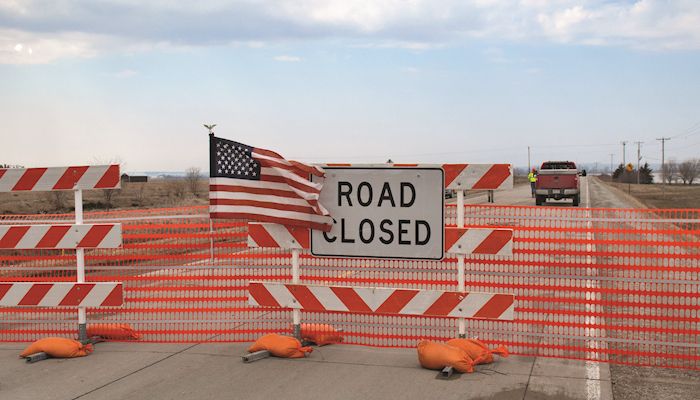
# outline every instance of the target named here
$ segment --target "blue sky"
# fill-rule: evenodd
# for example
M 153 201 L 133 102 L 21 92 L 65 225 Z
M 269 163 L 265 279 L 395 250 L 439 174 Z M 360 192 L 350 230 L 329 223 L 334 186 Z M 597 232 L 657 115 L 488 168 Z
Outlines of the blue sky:
M 193 5 L 173 5 L 166 1 L 40 1 L 0 0 L 0 162 L 33 166 L 49 166 L 121 160 L 127 170 L 183 170 L 191 166 L 208 169 L 207 136 L 202 123 L 217 123 L 217 135 L 279 152 L 286 157 L 308 162 L 384 162 L 388 157 L 398 162 L 509 162 L 521 167 L 527 165 L 527 145 L 531 146 L 533 163 L 557 157 L 609 165 L 611 152 L 616 163 L 621 162 L 622 140 L 628 140 L 627 160 L 633 160 L 637 141 L 642 141 L 643 162 L 660 163 L 659 136 L 674 137 L 667 145 L 667 157 L 682 160 L 700 155 L 700 1 L 525 1 L 311 0 L 267 2 L 206 0 Z

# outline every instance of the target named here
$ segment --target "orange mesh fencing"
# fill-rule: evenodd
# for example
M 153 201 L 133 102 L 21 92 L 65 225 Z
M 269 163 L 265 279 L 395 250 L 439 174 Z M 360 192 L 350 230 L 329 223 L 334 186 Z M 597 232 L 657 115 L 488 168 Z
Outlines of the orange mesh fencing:
M 512 258 L 477 255 L 466 257 L 466 290 L 515 293 L 516 297 L 515 321 L 467 320 L 467 334 L 490 345 L 505 344 L 513 354 L 580 359 L 638 365 L 700 369 L 699 285 L 700 257 L 700 210 L 587 209 L 579 208 L 479 205 L 465 205 L 465 226 L 514 229 L 514 253 Z M 141 336 L 140 342 L 215 342 L 252 341 L 266 333 L 291 333 L 291 310 L 248 306 L 246 288 L 248 281 L 291 281 L 291 253 L 278 249 L 248 249 L 246 221 L 209 220 L 206 206 L 198 207 L 85 213 L 86 222 L 105 221 L 122 222 L 124 248 L 86 250 L 86 281 L 123 281 L 125 305 L 118 309 L 88 309 L 88 323 L 129 323 Z M 314 284 L 453 290 L 457 289 L 456 258 L 432 261 L 320 258 L 301 253 L 301 283 Z M 342 331 L 343 343 L 389 347 L 414 347 L 420 339 L 445 340 L 457 337 L 457 319 L 330 312 L 302 312 L 302 323 L 329 324 Z M 55 250 L 0 250 L 0 283 L 18 281 L 75 281 L 75 252 Z M 75 336 L 78 324 L 75 308 L 0 308 L 0 341 L 31 341 L 47 335 Z M 0 216 L 0 224 L 71 223 L 73 215 Z M 456 226 L 456 206 L 446 207 L 446 226 Z

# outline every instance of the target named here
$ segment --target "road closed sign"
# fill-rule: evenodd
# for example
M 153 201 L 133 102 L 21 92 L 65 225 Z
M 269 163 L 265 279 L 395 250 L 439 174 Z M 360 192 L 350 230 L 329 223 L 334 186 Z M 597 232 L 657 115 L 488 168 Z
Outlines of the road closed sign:
M 334 220 L 331 232 L 311 231 L 311 253 L 316 256 L 358 257 L 439 260 L 443 258 L 444 194 L 444 174 L 441 168 L 406 168 L 388 167 L 325 167 L 327 177 L 313 180 L 324 179 L 324 185 L 320 195 L 320 203 L 327 208 Z

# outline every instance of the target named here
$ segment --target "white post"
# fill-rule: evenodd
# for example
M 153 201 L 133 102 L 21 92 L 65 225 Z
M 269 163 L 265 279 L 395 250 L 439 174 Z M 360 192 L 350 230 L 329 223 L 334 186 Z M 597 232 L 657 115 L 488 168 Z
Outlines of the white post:
M 465 289 L 465 256 L 460 254 L 461 255 L 457 255 L 457 269 L 458 291 L 463 292 Z M 457 228 L 464 228 L 464 191 L 460 189 L 457 192 Z M 459 318 L 458 323 L 458 332 L 460 338 L 466 338 L 466 320 L 463 318 Z
M 76 249 L 77 269 L 77 283 L 85 283 L 85 264 L 84 249 L 79 248 Z M 87 340 L 86 319 L 86 309 L 83 307 L 78 307 L 78 337 L 80 341 Z M 83 224 L 83 212 L 82 189 L 76 189 L 74 198 L 75 200 L 75 223 L 78 225 Z
M 299 256 L 299 249 L 292 249 L 292 284 L 299 284 L 300 279 Z M 299 340 L 301 340 L 301 326 L 300 328 L 301 320 L 301 313 L 299 309 L 293 309 L 293 335 Z

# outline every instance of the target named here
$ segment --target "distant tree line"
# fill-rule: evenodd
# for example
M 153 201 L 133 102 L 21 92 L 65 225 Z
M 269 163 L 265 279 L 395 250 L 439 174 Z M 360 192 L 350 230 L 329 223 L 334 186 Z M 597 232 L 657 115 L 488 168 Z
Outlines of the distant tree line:
M 25 167 L 20 165 L 16 165 L 0 163 L 0 168 L 10 169 L 11 168 L 25 168 Z
M 666 182 L 669 184 L 683 182 L 681 183 L 691 185 L 700 175 L 700 159 L 695 159 L 689 159 L 679 163 L 675 160 L 669 160 L 664 166 L 663 170 Z

